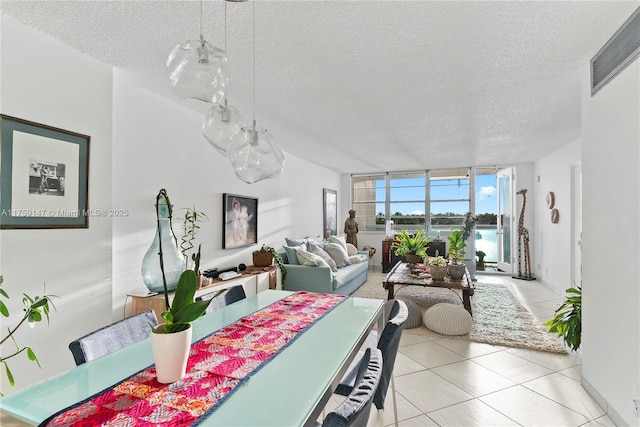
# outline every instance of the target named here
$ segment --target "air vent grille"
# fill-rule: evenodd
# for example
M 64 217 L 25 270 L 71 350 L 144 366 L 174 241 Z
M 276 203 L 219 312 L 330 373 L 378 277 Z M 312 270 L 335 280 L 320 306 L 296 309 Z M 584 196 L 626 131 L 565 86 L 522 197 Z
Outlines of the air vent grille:
M 596 54 L 591 61 L 591 87 L 592 96 L 616 76 L 620 72 L 640 55 L 640 7 L 631 16 L 621 27 Z

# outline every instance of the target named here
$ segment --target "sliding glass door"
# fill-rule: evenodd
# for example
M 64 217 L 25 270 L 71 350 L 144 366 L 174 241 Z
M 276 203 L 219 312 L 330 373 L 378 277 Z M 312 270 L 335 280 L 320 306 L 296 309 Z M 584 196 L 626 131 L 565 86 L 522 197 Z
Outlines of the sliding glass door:
M 503 271 L 513 273 L 513 265 L 512 246 L 514 230 L 514 210 L 512 193 L 513 179 L 513 168 L 507 168 L 497 172 L 497 201 L 498 205 L 497 226 L 498 237 L 497 241 L 498 247 L 498 268 Z

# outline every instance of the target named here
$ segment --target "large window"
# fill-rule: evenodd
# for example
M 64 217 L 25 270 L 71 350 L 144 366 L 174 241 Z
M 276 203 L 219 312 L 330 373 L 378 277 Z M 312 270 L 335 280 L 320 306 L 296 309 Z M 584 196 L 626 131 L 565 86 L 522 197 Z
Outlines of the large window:
M 372 231 L 385 231 L 387 221 L 392 221 L 395 230 L 415 231 L 419 229 L 436 232 L 438 230 L 445 231 L 461 227 L 463 214 L 470 210 L 469 168 L 450 170 L 422 171 L 368 175 L 352 175 L 353 209 L 357 212 L 356 217 L 361 230 Z

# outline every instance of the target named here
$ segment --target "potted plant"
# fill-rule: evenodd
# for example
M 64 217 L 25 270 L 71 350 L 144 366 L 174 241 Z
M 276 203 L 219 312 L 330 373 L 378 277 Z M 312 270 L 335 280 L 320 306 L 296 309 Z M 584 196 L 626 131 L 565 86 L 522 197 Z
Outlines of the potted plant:
M 11 358 L 25 352 L 29 360 L 35 362 L 40 368 L 40 364 L 34 351 L 28 346 L 19 346 L 14 337 L 17 330 L 27 322 L 32 329 L 37 322 L 41 321 L 44 316 L 49 324 L 49 313 L 50 309 L 49 305 L 55 309 L 52 299 L 56 295 L 46 295 L 46 288 L 42 296 L 37 296 L 33 298 L 25 294 L 23 296 L 24 313 L 17 325 L 12 328 L 7 328 L 8 334 L 0 339 L 0 346 L 4 344 L 7 340 L 11 339 L 16 348 L 13 351 L 9 350 L 3 350 L 0 354 L 0 363 L 4 365 L 4 370 L 6 374 L 8 382 L 13 388 L 15 381 L 7 361 Z M 9 310 L 1 299 L 0 301 L 0 313 L 5 317 L 9 317 Z M 9 295 L 1 286 L 3 282 L 3 276 L 0 275 L 0 296 L 9 299 Z M 0 390 L 0 396 L 4 395 Z
M 466 248 L 467 241 L 471 236 L 475 236 L 474 232 L 477 221 L 477 217 L 470 212 L 467 212 L 464 216 L 462 229 L 463 233 L 462 238 Z M 468 270 L 471 275 L 475 274 L 476 263 L 474 258 L 468 259 L 464 259 L 464 253 L 463 256 L 463 262 L 465 263 Z M 474 247 L 472 243 L 472 251 Z
M 197 232 L 200 228 L 199 223 L 208 218 L 204 212 L 198 211 L 194 208 L 187 208 L 183 220 L 183 234 L 181 237 L 180 249 L 185 261 L 185 266 L 188 268 L 192 267 L 193 271 L 196 272 L 198 287 L 202 287 L 202 276 L 200 272 L 201 248 L 201 244 L 198 245 L 198 250 L 189 255 L 189 251 L 195 247 L 194 244 Z M 190 259 L 194 263 L 190 265 Z
M 464 252 L 465 244 L 463 237 L 463 230 L 454 230 L 448 238 L 449 242 L 449 246 L 448 253 L 451 264 L 449 267 L 449 275 L 454 280 L 459 280 L 463 278 L 466 270 L 466 265 L 463 263 L 465 251 Z
M 263 244 L 261 248 L 257 250 L 252 253 L 253 259 L 253 265 L 260 267 L 267 267 L 273 264 L 274 259 L 281 272 L 282 279 L 282 283 L 284 284 L 287 272 L 282 258 L 280 255 L 273 247 Z
M 391 245 L 391 249 L 395 249 L 395 256 L 404 257 L 406 262 L 412 264 L 418 263 L 424 259 L 429 241 L 428 237 L 424 231 L 418 230 L 413 237 L 405 230 L 402 230 L 396 237 L 394 241 Z
M 429 263 L 431 276 L 434 281 L 443 281 L 447 273 L 447 262 L 445 258 L 441 256 L 438 256 L 429 258 Z
M 197 284 L 197 276 L 193 270 L 185 270 L 180 277 L 175 292 L 173 300 L 169 305 L 168 292 L 165 292 L 166 311 L 161 316 L 165 321 L 152 328 L 151 340 L 153 356 L 155 361 L 157 380 L 161 383 L 169 383 L 174 382 L 184 377 L 191 343 L 192 333 L 191 323 L 204 314 L 208 306 L 213 299 L 198 301 L 194 300 Z
M 484 259 L 486 255 L 485 251 L 477 250 L 476 255 L 478 259 L 476 263 L 476 269 L 479 271 L 484 271 L 485 269 L 485 264 Z
M 572 287 L 566 290 L 567 294 L 565 301 L 555 312 L 553 318 L 543 324 L 549 328 L 549 333 L 555 333 L 564 340 L 564 341 L 574 352 L 581 346 L 581 287 L 576 288 Z

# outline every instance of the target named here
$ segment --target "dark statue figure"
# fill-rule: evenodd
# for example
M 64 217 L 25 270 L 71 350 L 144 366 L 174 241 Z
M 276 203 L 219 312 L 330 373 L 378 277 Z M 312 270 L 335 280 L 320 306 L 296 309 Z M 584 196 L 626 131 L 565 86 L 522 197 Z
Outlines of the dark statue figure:
M 356 211 L 354 210 L 349 210 L 349 218 L 345 221 L 344 232 L 346 235 L 346 242 L 351 244 L 358 248 L 357 239 L 358 228 L 358 224 L 355 219 Z

